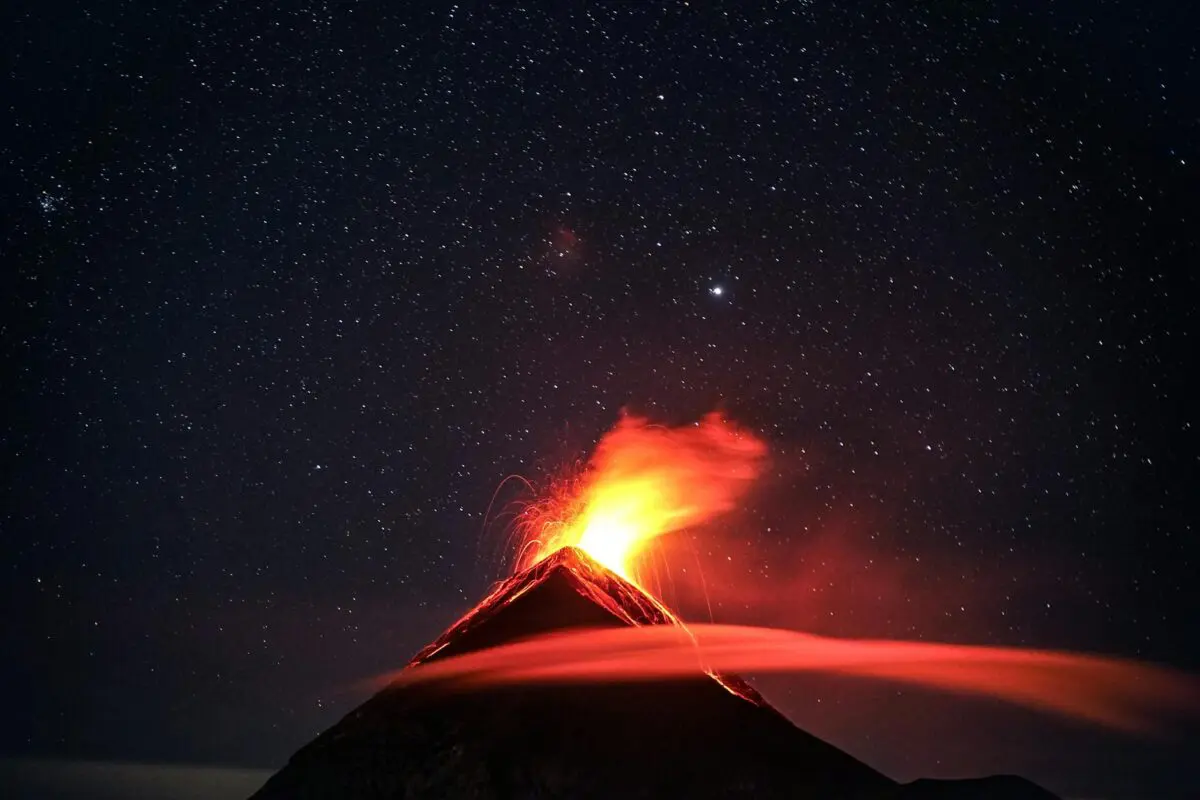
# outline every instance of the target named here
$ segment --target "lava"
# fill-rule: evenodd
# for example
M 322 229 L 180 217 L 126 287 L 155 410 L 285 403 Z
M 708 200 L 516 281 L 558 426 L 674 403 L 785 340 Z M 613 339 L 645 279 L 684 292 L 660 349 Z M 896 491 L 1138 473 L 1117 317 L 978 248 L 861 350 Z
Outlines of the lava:
M 1131 732 L 1152 730 L 1164 712 L 1193 714 L 1200 710 L 1200 688 L 1191 677 L 1165 668 L 1121 659 L 1045 650 L 881 640 L 847 640 L 777 629 L 707 624 L 687 626 L 659 625 L 562 631 L 410 667 L 384 678 L 400 686 L 437 681 L 467 689 L 480 686 L 531 683 L 604 683 L 687 678 L 707 672 L 820 672 L 906 683 L 943 691 L 993 697 L 1020 705 Z
M 678 617 L 652 596 L 604 567 L 575 548 L 568 546 L 560 549 L 528 569 L 497 584 L 489 594 L 438 638 L 415 656 L 409 665 L 417 665 L 433 658 L 462 635 L 484 622 L 537 586 L 551 570 L 561 565 L 577 579 L 574 589 L 625 625 L 683 625 Z
M 575 546 L 615 573 L 643 588 L 638 579 L 637 558 L 655 538 L 704 522 L 731 509 L 760 472 L 767 450 L 765 442 L 713 413 L 694 424 L 675 428 L 649 424 L 645 419 L 627 415 L 600 440 L 582 478 L 559 485 L 548 500 L 531 505 L 522 516 L 518 528 L 524 540 L 520 568 L 529 568 L 565 546 Z

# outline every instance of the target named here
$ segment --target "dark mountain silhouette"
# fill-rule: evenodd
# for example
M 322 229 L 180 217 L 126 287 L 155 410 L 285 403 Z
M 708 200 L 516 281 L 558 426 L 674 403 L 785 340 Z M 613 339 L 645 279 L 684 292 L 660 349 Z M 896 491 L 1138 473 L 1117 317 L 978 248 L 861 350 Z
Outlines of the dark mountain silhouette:
M 528 686 L 480 689 L 465 693 L 442 692 L 436 685 L 385 688 L 302 749 L 253 796 L 253 800 L 324 798 L 388 800 L 431 798 L 513 799 L 554 798 L 836 798 L 840 800 L 1046 800 L 1054 796 L 1024 780 L 1003 776 L 972 781 L 919 781 L 903 786 L 789 722 L 747 684 L 734 676 L 710 676 L 698 670 L 695 679 L 610 685 Z M 484 601 L 412 660 L 414 665 L 564 628 L 618 625 L 675 624 L 671 615 L 648 595 L 573 548 L 567 548 L 498 586 Z

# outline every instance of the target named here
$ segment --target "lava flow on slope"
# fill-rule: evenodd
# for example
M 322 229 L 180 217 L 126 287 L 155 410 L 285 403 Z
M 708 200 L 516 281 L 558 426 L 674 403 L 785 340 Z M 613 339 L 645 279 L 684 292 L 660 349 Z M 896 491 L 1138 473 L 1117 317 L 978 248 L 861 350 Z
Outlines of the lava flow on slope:
M 656 625 L 670 626 L 678 631 L 681 644 L 691 643 L 690 632 L 675 614 L 646 592 L 598 563 L 577 547 L 566 545 L 521 573 L 501 583 L 480 603 L 412 659 L 408 668 L 424 666 L 437 659 L 450 658 L 549 633 L 622 625 L 633 626 Z M 727 690 L 753 703 L 767 705 L 760 695 L 741 678 L 706 670 L 697 651 L 696 668 L 708 674 Z

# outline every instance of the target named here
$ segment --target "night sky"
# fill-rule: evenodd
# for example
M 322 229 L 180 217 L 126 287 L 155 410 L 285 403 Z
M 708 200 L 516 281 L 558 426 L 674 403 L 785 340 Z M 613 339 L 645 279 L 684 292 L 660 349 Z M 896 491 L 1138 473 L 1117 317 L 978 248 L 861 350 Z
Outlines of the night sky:
M 688 618 L 708 617 L 695 598 L 698 565 L 717 621 L 781 625 L 817 633 L 1078 649 L 1146 659 L 1200 672 L 1195 394 L 1200 68 L 1191 3 L 945 0 L 884 3 L 777 2 L 754 12 L 699 3 L 366 4 L 58 2 L 6 5 L 1 26 L 0 383 L 4 405 L 0 518 L 2 777 L 82 773 L 111 788 L 119 772 L 236 765 L 246 790 L 368 695 L 355 682 L 401 665 L 505 575 L 512 553 L 498 509 L 530 495 L 503 478 L 516 473 L 539 485 L 585 455 L 624 408 L 678 424 L 718 407 L 770 441 L 771 469 L 737 513 L 681 537 L 673 590 Z M 1149 739 L 1111 734 L 994 704 L 869 683 L 810 677 L 757 681 L 796 723 L 900 779 L 1016 771 L 1070 797 L 1185 797 L 1200 788 L 1196 725 Z

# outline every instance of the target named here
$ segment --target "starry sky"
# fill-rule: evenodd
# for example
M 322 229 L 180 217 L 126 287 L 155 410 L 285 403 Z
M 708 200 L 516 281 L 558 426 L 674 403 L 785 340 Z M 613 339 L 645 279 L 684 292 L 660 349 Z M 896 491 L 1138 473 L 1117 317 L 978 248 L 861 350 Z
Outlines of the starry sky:
M 266 771 L 366 697 L 354 682 L 400 665 L 505 575 L 505 519 L 487 510 L 504 477 L 541 482 L 583 457 L 624 408 L 678 424 L 718 407 L 770 441 L 770 470 L 743 507 L 722 521 L 682 536 L 691 555 L 674 561 L 676 603 L 690 615 L 836 634 L 1086 649 L 1200 670 L 1194 501 L 1200 471 L 1190 375 L 1196 334 L 1200 98 L 1195 12 L 1185 2 L 33 3 L 6 6 L 0 31 L 1 777 L 68 761 L 72 770 L 113 770 L 135 763 Z M 1153 740 L 1098 732 L 992 704 L 831 678 L 761 679 L 759 686 L 794 721 L 900 779 L 1016 771 L 1071 797 L 1185 797 L 1200 785 L 1195 739 L 1178 732 Z M 522 498 L 519 482 L 504 483 L 495 509 Z M 705 610 L 698 610 L 696 573 L 704 575 Z

